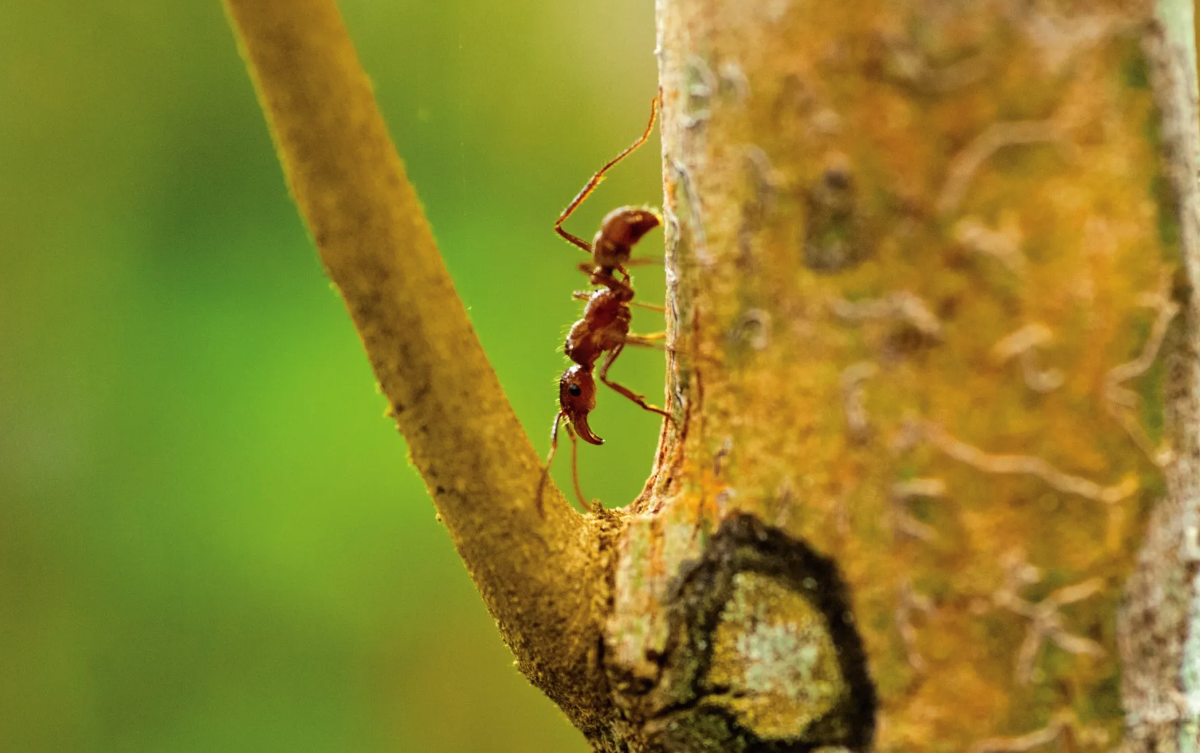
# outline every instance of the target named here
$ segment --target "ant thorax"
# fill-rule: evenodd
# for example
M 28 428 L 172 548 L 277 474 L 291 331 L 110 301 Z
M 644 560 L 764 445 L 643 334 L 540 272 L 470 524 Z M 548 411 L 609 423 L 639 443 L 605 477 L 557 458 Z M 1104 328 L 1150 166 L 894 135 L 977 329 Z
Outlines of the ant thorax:
M 566 339 L 564 350 L 569 359 L 580 365 L 592 366 L 604 352 L 612 350 L 623 343 L 630 329 L 631 313 L 627 303 L 626 288 L 594 290 L 588 301 L 581 319 L 574 323 Z

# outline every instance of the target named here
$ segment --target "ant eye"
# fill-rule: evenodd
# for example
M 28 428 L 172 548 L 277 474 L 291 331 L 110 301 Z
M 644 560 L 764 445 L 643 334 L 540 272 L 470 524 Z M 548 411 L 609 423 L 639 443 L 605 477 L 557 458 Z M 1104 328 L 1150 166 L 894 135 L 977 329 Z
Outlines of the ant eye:
M 577 384 L 572 384 L 568 386 L 568 392 L 573 396 L 578 396 L 582 393 L 580 386 Z

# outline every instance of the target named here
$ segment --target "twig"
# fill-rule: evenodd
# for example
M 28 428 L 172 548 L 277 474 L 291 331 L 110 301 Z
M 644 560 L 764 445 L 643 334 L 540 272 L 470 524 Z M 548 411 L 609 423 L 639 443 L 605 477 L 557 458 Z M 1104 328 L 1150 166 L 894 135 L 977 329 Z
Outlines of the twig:
M 597 559 L 579 544 L 589 539 L 585 524 L 556 489 L 541 516 L 534 501 L 542 464 L 504 395 L 453 287 L 419 203 L 389 136 L 334 0 L 225 0 L 274 140 L 289 188 L 315 241 L 322 262 L 344 300 L 389 406 L 451 538 L 526 675 L 553 695 L 567 692 L 555 675 L 577 665 L 565 627 L 591 602 L 591 590 L 579 586 L 599 580 Z

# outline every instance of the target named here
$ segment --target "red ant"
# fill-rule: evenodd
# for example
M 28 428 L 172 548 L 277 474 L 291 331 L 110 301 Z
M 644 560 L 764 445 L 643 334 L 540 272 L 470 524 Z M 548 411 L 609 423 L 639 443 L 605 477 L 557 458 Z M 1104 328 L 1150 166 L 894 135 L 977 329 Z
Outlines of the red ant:
M 568 419 L 567 431 L 572 443 L 572 470 L 575 492 L 582 505 L 588 506 L 578 481 L 576 433 L 590 444 L 599 445 L 604 441 L 591 430 L 587 420 L 596 403 L 595 365 L 602 355 L 606 356 L 599 370 L 600 381 L 646 410 L 673 419 L 669 413 L 647 403 L 645 398 L 608 378 L 608 371 L 626 345 L 654 347 L 662 335 L 642 336 L 630 334 L 631 306 L 634 292 L 626 265 L 642 262 L 631 258 L 632 246 L 661 222 L 657 214 L 646 208 L 624 207 L 613 210 L 605 216 L 591 245 L 564 230 L 561 225 L 594 190 L 609 170 L 648 139 L 656 119 L 658 97 L 653 100 L 650 120 L 644 132 L 634 143 L 605 165 L 594 175 L 558 218 L 554 228 L 558 234 L 590 255 L 592 259 L 579 265 L 593 285 L 604 285 L 602 289 L 575 293 L 576 298 L 588 300 L 582 318 L 573 325 L 566 339 L 563 352 L 575 363 L 561 375 L 559 382 L 559 410 L 553 422 L 550 448 L 537 496 L 540 507 L 542 491 L 557 448 L 558 429 L 563 418 Z M 619 280 L 613 272 L 622 274 Z

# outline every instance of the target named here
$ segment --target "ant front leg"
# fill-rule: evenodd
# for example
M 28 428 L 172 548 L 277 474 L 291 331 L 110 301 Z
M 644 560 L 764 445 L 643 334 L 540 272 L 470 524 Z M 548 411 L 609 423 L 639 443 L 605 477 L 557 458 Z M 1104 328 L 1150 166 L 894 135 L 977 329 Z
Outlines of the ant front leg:
M 630 301 L 628 305 L 654 311 L 660 313 L 666 313 L 666 307 L 664 306 L 635 301 Z
M 642 335 L 630 334 L 626 336 L 623 344 L 639 347 L 645 347 L 666 350 L 665 346 L 661 341 L 666 338 L 666 332 L 659 332 L 646 335 Z
M 573 427 L 568 423 L 567 430 L 572 446 L 572 458 L 571 462 L 574 491 L 581 505 L 585 510 L 591 507 L 585 497 L 581 489 L 578 470 L 578 441 Z
M 631 390 L 618 383 L 609 380 L 607 374 L 610 367 L 622 351 L 626 343 L 622 343 L 608 353 L 602 366 L 599 371 L 599 377 L 601 381 L 615 391 L 624 396 L 646 410 L 661 415 L 670 421 L 674 420 L 672 416 L 664 410 L 648 404 L 643 396 L 638 395 Z
M 550 447 L 539 483 L 536 499 L 536 504 L 539 515 L 543 514 L 544 506 L 543 501 L 544 489 L 549 477 L 550 469 L 557 450 L 558 432 L 561 421 L 567 416 L 561 410 L 555 417 L 552 427 Z M 572 444 L 572 474 L 574 490 L 581 504 L 586 510 L 589 506 L 583 495 L 579 481 L 578 468 L 578 446 L 576 434 L 568 419 L 567 432 Z
M 549 472 L 557 449 L 558 431 L 561 420 L 566 416 L 561 410 L 555 416 L 552 428 L 549 453 L 543 468 L 536 496 L 536 505 L 539 515 L 542 515 L 544 507 L 543 500 L 544 487 L 549 477 Z M 573 434 L 571 439 L 574 440 Z

